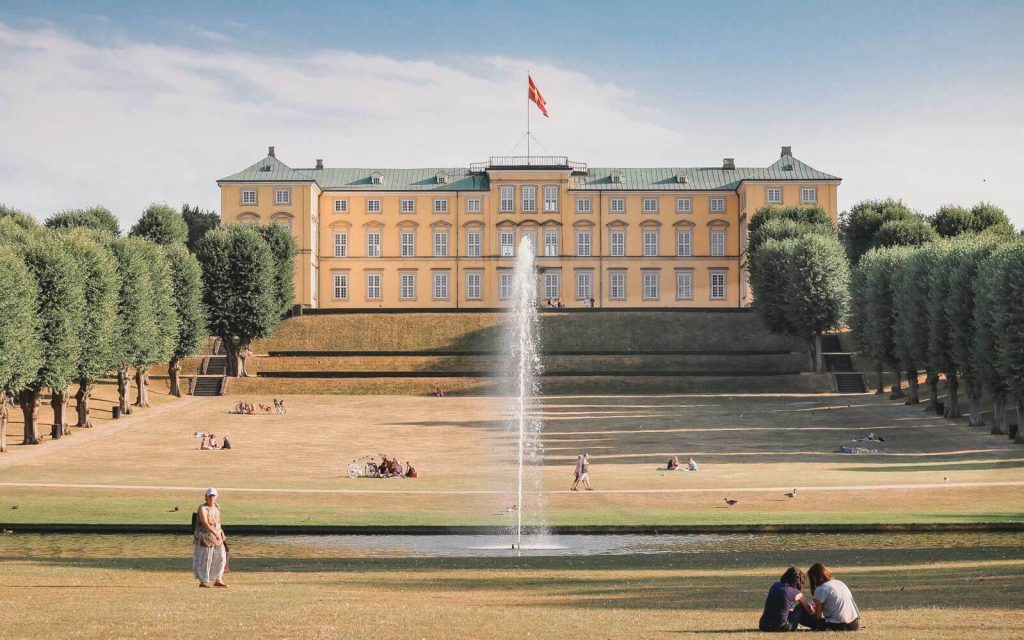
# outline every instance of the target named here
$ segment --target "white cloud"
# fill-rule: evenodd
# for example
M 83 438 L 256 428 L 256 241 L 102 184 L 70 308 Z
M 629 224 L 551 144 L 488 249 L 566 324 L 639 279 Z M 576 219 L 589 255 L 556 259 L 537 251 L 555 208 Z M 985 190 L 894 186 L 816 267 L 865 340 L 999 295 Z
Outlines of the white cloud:
M 781 144 L 793 144 L 799 157 L 818 168 L 844 177 L 841 206 L 865 196 L 899 195 L 925 210 L 947 200 L 969 202 L 986 197 L 1006 207 L 1023 223 L 1021 181 L 1014 179 L 1022 143 L 1020 129 L 1003 123 L 896 123 L 870 111 L 834 114 L 804 100 L 782 115 L 756 100 L 715 105 L 712 96 L 692 93 L 676 104 L 654 104 L 642 87 L 625 88 L 555 64 L 495 56 L 464 59 L 454 63 L 399 59 L 335 50 L 289 55 L 254 53 L 217 38 L 216 52 L 129 40 L 94 46 L 54 28 L 14 28 L 0 23 L 0 192 L 0 201 L 46 216 L 54 210 L 100 203 L 112 207 L 127 227 L 150 201 L 189 202 L 215 209 L 220 205 L 215 180 L 251 164 L 264 155 L 267 145 L 276 145 L 279 158 L 293 166 L 309 166 L 320 157 L 330 166 L 460 166 L 510 152 L 523 135 L 527 107 L 525 70 L 529 68 L 548 100 L 550 120 L 532 111 L 533 131 L 543 146 L 532 151 L 563 155 L 599 166 L 715 165 L 724 156 L 734 156 L 741 165 L 764 165 L 773 161 Z

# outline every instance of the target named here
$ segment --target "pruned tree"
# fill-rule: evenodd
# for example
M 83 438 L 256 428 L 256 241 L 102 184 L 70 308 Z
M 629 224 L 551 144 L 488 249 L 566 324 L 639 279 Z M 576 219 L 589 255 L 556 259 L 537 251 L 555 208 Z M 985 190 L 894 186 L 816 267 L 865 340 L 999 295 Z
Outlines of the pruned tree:
M 939 237 L 934 230 L 923 218 L 916 217 L 904 219 L 892 220 L 886 222 L 878 229 L 873 240 L 873 248 L 900 246 L 919 246 L 935 240 Z
M 750 273 L 750 285 L 754 298 L 752 306 L 755 312 L 769 331 L 776 334 L 792 335 L 793 331 L 786 315 L 787 278 L 788 274 L 786 262 L 789 256 L 783 245 L 783 240 L 767 239 L 759 245 L 758 250 L 750 255 L 749 269 Z
M 172 280 L 175 312 L 178 322 L 178 330 L 168 368 L 171 394 L 180 397 L 182 393 L 180 387 L 180 380 L 181 359 L 195 355 L 200 351 L 207 335 L 207 318 L 205 308 L 202 302 L 202 269 L 197 259 L 183 245 L 172 245 L 164 248 L 165 255 L 170 265 Z
M 929 361 L 938 373 L 945 375 L 947 382 L 947 400 L 944 407 L 944 416 L 948 418 L 958 418 L 962 415 L 959 403 L 959 371 L 954 355 L 947 310 L 953 302 L 951 298 L 955 294 L 951 288 L 951 275 L 959 258 L 959 244 L 948 241 L 937 242 L 929 248 L 933 251 L 933 257 L 930 263 L 930 295 L 927 322 L 929 330 Z
M 992 397 L 993 409 L 993 419 L 990 432 L 995 435 L 1002 435 L 1006 433 L 1006 401 L 1010 391 L 999 365 L 999 343 L 1004 339 L 997 324 L 997 317 L 1001 314 L 1003 289 L 1002 280 L 1003 264 L 1008 258 L 1006 247 L 997 247 L 979 263 L 976 284 L 974 316 L 975 328 L 975 342 L 973 365 L 983 386 Z
M 279 315 L 284 316 L 291 308 L 294 302 L 294 279 L 295 259 L 298 249 L 297 244 L 290 230 L 283 225 L 272 223 L 260 229 L 263 237 L 267 243 L 274 257 L 275 267 L 276 297 L 279 309 Z
M 883 224 L 891 220 L 911 219 L 920 217 L 900 200 L 890 198 L 882 200 L 865 200 L 858 202 L 840 216 L 839 233 L 851 263 L 856 264 L 867 251 L 878 246 L 874 239 L 876 234 Z
M 274 279 L 277 272 L 273 253 L 259 230 L 245 225 L 231 225 L 208 232 L 198 244 L 196 253 L 203 270 L 203 299 L 208 313 L 210 333 L 221 338 L 227 350 L 228 376 L 246 376 L 246 360 L 253 340 L 270 336 L 281 320 L 278 282 Z
M 158 204 L 154 203 L 147 207 L 140 218 L 129 232 L 129 237 L 140 237 L 160 245 L 183 244 L 188 240 L 188 227 L 181 213 L 164 204 Z
M 913 370 L 925 369 L 929 388 L 929 410 L 936 410 L 938 400 L 938 371 L 931 361 L 929 349 L 930 332 L 928 324 L 928 317 L 931 300 L 931 267 L 935 254 L 934 243 L 916 248 L 910 252 L 893 277 L 894 296 L 896 311 L 896 325 L 897 347 L 901 362 L 908 363 Z
M 1015 228 L 1003 209 L 987 202 L 980 202 L 971 208 L 974 224 L 973 232 L 980 233 L 990 233 L 997 236 L 1009 238 L 1015 235 Z
M 0 240 L 0 329 L 0 430 L 0 453 L 6 451 L 7 427 L 13 399 L 33 381 L 42 364 L 41 324 L 36 313 L 38 306 L 38 288 L 19 251 L 7 242 Z
M 122 414 L 131 414 L 130 393 L 131 382 L 130 371 L 133 363 L 142 359 L 151 348 L 151 344 L 156 338 L 157 325 L 151 285 L 151 273 L 146 262 L 145 241 L 139 238 L 117 239 L 109 240 L 108 247 L 116 259 L 119 287 L 115 356 L 118 385 L 119 407 Z
M 945 205 L 939 208 L 929 221 L 940 236 L 948 238 L 966 234 L 973 234 L 987 232 L 1002 236 L 1008 236 L 1014 233 L 1013 225 L 1002 209 L 989 203 L 981 202 L 970 209 L 954 205 Z
M 202 210 L 197 206 L 183 204 L 181 212 L 182 216 L 186 223 L 188 230 L 188 235 L 187 246 L 190 252 L 195 253 L 197 245 L 200 239 L 209 231 L 216 228 L 220 225 L 220 215 L 215 211 Z
M 883 372 L 886 366 L 891 366 L 896 375 L 891 394 L 894 399 L 902 396 L 900 373 L 903 366 L 896 348 L 895 308 L 893 294 L 893 275 L 906 255 L 906 250 L 901 248 L 872 249 L 863 256 L 855 269 L 851 284 L 851 295 L 850 326 L 862 348 L 864 354 L 873 363 L 877 376 L 877 394 L 884 393 L 884 379 Z M 907 371 L 907 378 L 911 388 L 911 401 L 916 402 L 916 372 Z
M 1024 242 L 1018 240 L 1004 245 L 998 251 L 997 269 L 993 272 L 995 288 L 999 291 L 999 304 L 992 309 L 994 317 L 994 327 L 999 339 L 996 345 L 998 370 L 1009 393 L 1014 397 L 1018 426 L 1015 438 L 1016 443 L 1024 443 L 1024 329 L 1024 255 Z
M 18 209 L 0 203 L 0 220 L 9 219 L 18 226 L 24 229 L 31 229 L 38 226 L 36 219 L 31 215 Z
M 131 364 L 135 368 L 136 396 L 135 407 L 149 407 L 148 384 L 148 369 L 158 363 L 167 362 L 172 358 L 179 331 L 179 321 L 177 315 L 171 269 L 162 246 L 149 241 L 142 241 L 139 246 L 149 272 L 150 298 L 153 312 L 154 330 L 150 337 L 135 354 Z
M 115 215 L 107 208 L 98 205 L 91 207 L 61 211 L 50 216 L 45 222 L 45 226 L 51 229 L 85 228 L 108 233 L 117 236 L 121 233 L 119 222 Z
M 801 222 L 788 218 L 780 218 L 776 217 L 758 225 L 754 231 L 749 233 L 748 246 L 748 251 L 751 255 L 756 252 L 764 242 L 770 239 L 783 240 L 810 234 L 822 235 L 831 237 L 835 237 L 835 227 L 830 221 L 824 222 L 817 220 L 809 222 Z

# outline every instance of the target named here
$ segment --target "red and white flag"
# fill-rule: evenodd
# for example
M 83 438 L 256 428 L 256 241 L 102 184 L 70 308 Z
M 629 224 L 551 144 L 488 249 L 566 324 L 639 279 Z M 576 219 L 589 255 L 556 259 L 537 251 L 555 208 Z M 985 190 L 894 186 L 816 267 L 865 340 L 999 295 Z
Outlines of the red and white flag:
M 531 76 L 528 75 L 529 95 L 528 93 L 529 100 L 534 102 L 545 117 L 549 117 L 546 107 L 546 102 L 533 80 Z

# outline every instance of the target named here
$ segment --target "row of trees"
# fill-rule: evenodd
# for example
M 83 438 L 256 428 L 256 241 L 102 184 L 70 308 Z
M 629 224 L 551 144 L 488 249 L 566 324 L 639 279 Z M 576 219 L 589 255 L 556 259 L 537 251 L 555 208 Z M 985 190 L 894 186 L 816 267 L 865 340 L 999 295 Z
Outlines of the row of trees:
M 1009 396 L 1015 398 L 1018 424 L 1024 424 L 1024 301 L 1024 241 L 999 230 L 971 233 L 914 247 L 876 248 L 864 254 L 855 270 L 852 285 L 853 312 L 849 323 L 861 353 L 871 361 L 878 374 L 878 392 L 883 392 L 883 370 L 897 371 L 892 390 L 893 397 L 903 397 L 901 374 L 909 381 L 909 403 L 919 403 L 918 371 L 925 370 L 931 408 L 937 408 L 939 378 L 945 376 L 949 391 L 943 414 L 951 418 L 962 416 L 958 393 L 961 384 L 966 386 L 971 426 L 982 426 L 981 408 L 983 393 L 989 393 L 993 404 L 992 434 L 1006 433 L 1006 407 Z M 1024 433 L 1018 432 L 1017 441 L 1024 441 Z

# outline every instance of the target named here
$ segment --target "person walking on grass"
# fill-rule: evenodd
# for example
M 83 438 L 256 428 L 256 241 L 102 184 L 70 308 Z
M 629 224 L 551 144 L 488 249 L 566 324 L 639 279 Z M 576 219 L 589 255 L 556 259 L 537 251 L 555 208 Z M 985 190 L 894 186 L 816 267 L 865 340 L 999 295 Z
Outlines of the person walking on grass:
M 221 516 L 217 501 L 218 493 L 215 488 L 209 488 L 205 495 L 205 503 L 199 507 L 194 535 L 193 572 L 201 587 L 208 588 L 212 586 L 226 588 L 227 586 L 222 580 L 226 565 L 226 536 L 221 527 Z
M 577 491 L 580 481 L 582 473 L 583 461 L 583 456 L 578 454 L 574 474 L 574 481 L 571 488 L 571 491 Z
M 582 457 L 579 480 L 587 491 L 591 491 L 593 489 L 589 481 L 589 457 L 587 453 L 583 453 Z

